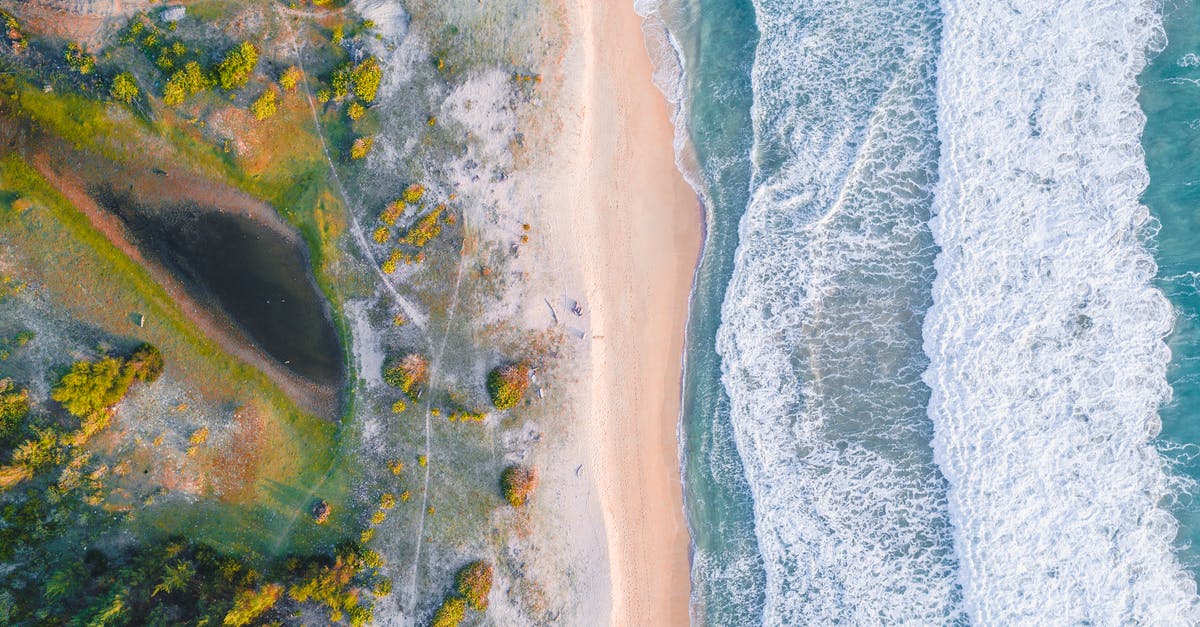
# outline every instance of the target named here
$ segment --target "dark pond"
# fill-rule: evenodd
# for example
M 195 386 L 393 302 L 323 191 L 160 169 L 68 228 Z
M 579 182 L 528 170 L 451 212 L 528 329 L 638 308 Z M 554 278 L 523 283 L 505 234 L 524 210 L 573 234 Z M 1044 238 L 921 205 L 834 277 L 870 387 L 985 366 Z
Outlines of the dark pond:
M 339 385 L 344 373 L 340 343 L 324 299 L 311 276 L 307 256 L 300 238 L 287 238 L 246 216 L 183 204 L 147 210 L 136 205 L 130 196 L 107 189 L 93 192 L 97 201 L 124 222 L 136 245 L 147 256 L 171 271 L 200 303 L 221 309 L 244 333 L 254 345 L 298 375 L 319 384 Z

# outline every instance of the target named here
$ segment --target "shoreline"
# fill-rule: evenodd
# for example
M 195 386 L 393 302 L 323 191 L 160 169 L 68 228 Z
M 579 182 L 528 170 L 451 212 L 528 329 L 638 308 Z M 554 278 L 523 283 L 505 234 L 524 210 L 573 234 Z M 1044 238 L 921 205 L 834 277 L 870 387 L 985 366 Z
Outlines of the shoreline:
M 579 65 L 567 72 L 573 107 L 578 113 L 578 135 L 569 132 L 562 141 L 573 143 L 570 164 L 560 173 L 572 207 L 555 230 L 562 233 L 582 276 L 590 322 L 589 357 L 591 377 L 585 439 L 604 518 L 611 591 L 611 624 L 687 624 L 690 616 L 690 538 L 684 512 L 679 433 L 686 329 L 693 285 L 703 242 L 704 218 L 699 197 L 677 168 L 670 105 L 652 81 L 653 69 L 642 31 L 643 19 L 632 6 L 567 1 L 574 43 L 570 56 Z

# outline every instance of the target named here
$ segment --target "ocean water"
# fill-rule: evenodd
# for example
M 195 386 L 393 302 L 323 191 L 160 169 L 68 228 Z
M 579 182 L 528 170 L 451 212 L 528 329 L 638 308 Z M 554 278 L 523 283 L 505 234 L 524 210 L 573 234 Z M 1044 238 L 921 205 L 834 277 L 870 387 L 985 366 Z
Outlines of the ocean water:
M 1175 473 L 1183 482 L 1167 502 L 1182 527 L 1175 541 L 1182 563 L 1195 576 L 1200 570 L 1200 501 L 1196 500 L 1194 482 L 1200 479 L 1200 294 L 1200 165 L 1195 165 L 1200 154 L 1200 5 L 1193 1 L 1175 1 L 1166 6 L 1162 17 L 1168 44 L 1140 77 L 1140 104 L 1147 117 L 1143 140 L 1150 180 L 1142 199 L 1159 225 L 1154 239 L 1158 273 L 1156 284 L 1170 300 L 1176 319 L 1167 343 L 1172 354 L 1166 375 L 1174 396 L 1161 410 L 1162 432 L 1157 448 L 1175 464 Z
M 1196 624 L 1200 619 L 1195 577 L 1200 560 L 1200 505 L 1192 496 L 1200 469 L 1200 379 L 1200 169 L 1186 166 L 1200 147 L 1200 12 L 1192 2 L 980 0 L 659 0 L 638 7 L 669 28 L 653 47 L 665 92 L 678 103 L 679 164 L 706 204 L 709 228 L 689 318 L 681 440 L 687 512 L 693 539 L 693 617 L 699 624 Z

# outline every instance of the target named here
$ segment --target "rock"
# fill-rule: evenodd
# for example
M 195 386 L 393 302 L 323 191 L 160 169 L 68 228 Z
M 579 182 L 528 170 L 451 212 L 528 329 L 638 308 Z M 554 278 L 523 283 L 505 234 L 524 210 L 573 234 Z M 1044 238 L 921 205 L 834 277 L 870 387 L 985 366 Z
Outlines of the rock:
M 315 524 L 324 524 L 328 519 L 331 512 L 331 508 L 327 502 L 323 500 L 317 500 L 312 507 L 312 514 Z

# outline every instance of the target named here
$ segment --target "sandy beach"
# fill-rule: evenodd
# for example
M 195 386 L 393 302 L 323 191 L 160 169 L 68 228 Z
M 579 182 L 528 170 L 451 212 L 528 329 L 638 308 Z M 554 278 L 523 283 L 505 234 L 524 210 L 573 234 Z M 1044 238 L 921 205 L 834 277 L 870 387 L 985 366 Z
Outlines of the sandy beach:
M 652 70 L 643 39 L 640 19 L 629 2 L 603 3 L 567 0 L 574 46 L 568 53 L 567 91 L 578 114 L 578 135 L 569 133 L 562 141 L 573 141 L 571 162 L 561 172 L 571 203 L 552 226 L 565 240 L 581 273 L 591 322 L 589 411 L 583 413 L 590 464 L 602 507 L 610 566 L 613 625 L 676 625 L 688 623 L 689 589 L 688 537 L 683 512 L 677 439 L 683 346 L 690 286 L 701 243 L 702 224 L 697 197 L 675 167 L 669 107 L 651 80 Z

